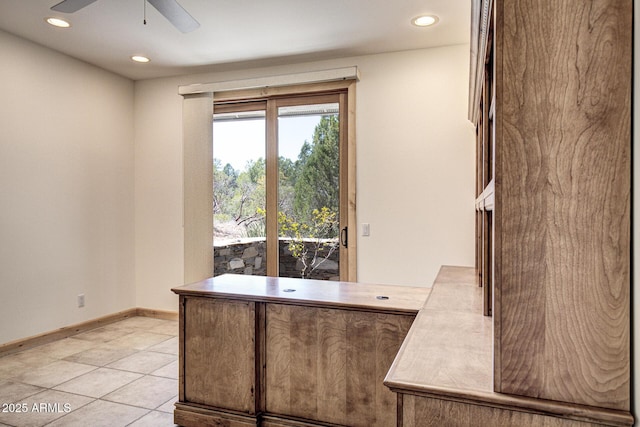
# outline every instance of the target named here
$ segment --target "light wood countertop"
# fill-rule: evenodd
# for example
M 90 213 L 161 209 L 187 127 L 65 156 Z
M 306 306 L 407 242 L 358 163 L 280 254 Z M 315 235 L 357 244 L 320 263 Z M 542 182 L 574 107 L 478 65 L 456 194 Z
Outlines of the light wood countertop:
M 498 393 L 493 391 L 493 331 L 492 318 L 482 315 L 482 289 L 477 285 L 475 268 L 443 266 L 437 277 L 427 302 L 416 318 L 383 383 L 395 392 L 506 409 L 615 425 L 629 425 L 633 420 L 628 413 L 600 408 Z
M 422 390 L 426 388 L 435 387 L 439 389 L 464 390 L 472 390 L 488 393 L 492 391 L 492 319 L 482 315 L 482 290 L 475 282 L 475 270 L 471 268 L 443 266 L 439 273 L 432 292 L 425 306 L 418 315 L 385 381 L 388 386 Z
M 210 297 L 221 297 L 262 302 L 293 303 L 297 305 L 304 305 L 334 307 L 347 307 L 354 309 L 378 311 L 382 312 L 415 314 L 423 307 L 430 292 L 430 288 L 353 283 L 289 278 L 226 274 L 172 289 L 177 294 L 187 296 Z

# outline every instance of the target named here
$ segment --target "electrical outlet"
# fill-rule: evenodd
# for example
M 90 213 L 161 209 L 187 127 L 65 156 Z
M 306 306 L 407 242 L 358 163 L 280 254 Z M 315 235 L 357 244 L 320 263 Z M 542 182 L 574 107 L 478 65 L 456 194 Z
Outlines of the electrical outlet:
M 83 294 L 79 294 L 77 297 L 77 306 L 80 308 L 85 306 L 85 295 Z

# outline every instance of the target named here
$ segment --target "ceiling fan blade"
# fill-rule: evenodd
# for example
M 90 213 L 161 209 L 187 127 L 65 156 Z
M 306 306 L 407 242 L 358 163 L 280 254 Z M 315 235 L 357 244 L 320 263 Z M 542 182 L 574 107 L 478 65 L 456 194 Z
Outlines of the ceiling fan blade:
M 51 7 L 51 11 L 52 10 L 64 13 L 73 13 L 80 9 L 81 9 L 98 0 L 65 0 Z
M 200 25 L 197 20 L 196 20 L 175 0 L 148 0 L 151 5 L 155 7 L 158 11 L 178 29 L 183 33 L 187 33 L 197 29 Z

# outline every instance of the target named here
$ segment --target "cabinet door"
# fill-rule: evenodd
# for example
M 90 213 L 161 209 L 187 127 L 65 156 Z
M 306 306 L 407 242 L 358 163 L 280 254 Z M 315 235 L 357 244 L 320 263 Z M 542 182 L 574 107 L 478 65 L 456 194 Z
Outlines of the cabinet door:
M 213 407 L 238 411 L 250 414 L 256 414 L 255 385 L 256 381 L 255 366 L 255 303 L 242 301 L 202 298 L 186 298 L 184 309 L 184 350 L 181 354 L 184 358 L 184 394 L 186 402 L 197 403 Z
M 495 339 L 496 392 L 623 410 L 630 409 L 630 201 L 632 28 L 633 2 L 624 0 L 569 0 L 496 1 L 496 154 Z
M 383 381 L 413 321 L 414 316 L 375 313 L 308 307 L 268 304 L 266 310 L 266 412 L 349 426 L 396 426 L 396 395 L 383 385 Z

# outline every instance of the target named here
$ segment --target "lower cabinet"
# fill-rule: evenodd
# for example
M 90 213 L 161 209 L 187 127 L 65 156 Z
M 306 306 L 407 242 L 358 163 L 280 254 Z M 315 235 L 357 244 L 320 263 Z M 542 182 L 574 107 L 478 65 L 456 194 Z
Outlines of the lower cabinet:
M 274 303 L 181 296 L 180 400 L 176 405 L 175 423 L 185 426 L 213 426 L 242 427 L 251 425 L 296 427 L 319 425 L 376 426 L 395 426 L 397 421 L 397 395 L 383 385 L 383 381 L 416 315 Z
M 383 381 L 412 323 L 414 316 L 273 304 L 266 304 L 266 362 L 265 379 L 266 413 L 289 416 L 335 424 L 354 426 L 394 426 L 396 422 L 396 394 L 383 385 Z
M 255 318 L 255 303 L 251 302 L 220 299 L 190 298 L 185 305 L 184 338 L 184 401 L 252 415 L 256 414 L 256 407 Z

